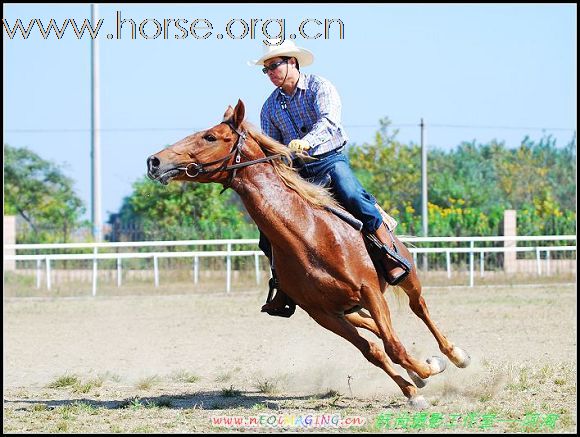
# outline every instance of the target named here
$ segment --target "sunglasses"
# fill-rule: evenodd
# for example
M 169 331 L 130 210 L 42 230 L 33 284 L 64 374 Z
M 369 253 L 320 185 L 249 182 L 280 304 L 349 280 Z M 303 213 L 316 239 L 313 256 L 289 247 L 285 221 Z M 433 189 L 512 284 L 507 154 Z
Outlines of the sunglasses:
M 273 63 L 268 66 L 264 66 L 266 67 L 262 68 L 262 72 L 266 75 L 268 71 L 273 71 L 281 65 L 288 62 L 288 59 L 282 59 L 284 60 L 274 63 Z

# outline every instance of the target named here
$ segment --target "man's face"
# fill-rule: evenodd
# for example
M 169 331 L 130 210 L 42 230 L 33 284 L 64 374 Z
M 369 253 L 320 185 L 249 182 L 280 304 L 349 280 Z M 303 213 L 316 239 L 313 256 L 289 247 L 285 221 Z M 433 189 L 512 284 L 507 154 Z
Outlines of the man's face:
M 264 61 L 264 67 L 269 67 L 274 65 L 280 63 L 274 70 L 268 70 L 266 74 L 267 74 L 271 81 L 276 87 L 280 87 L 284 82 L 286 78 L 288 73 L 288 69 L 290 68 L 289 61 L 284 62 L 283 58 L 279 57 L 275 57 Z

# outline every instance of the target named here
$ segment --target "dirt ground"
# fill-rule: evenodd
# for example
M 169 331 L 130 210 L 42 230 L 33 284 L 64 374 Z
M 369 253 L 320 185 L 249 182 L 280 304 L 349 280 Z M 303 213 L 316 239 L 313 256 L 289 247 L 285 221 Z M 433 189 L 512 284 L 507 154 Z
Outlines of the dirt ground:
M 58 298 L 4 298 L 4 407 L 3 426 L 5 432 L 75 433 L 144 432 L 176 433 L 237 431 L 268 432 L 277 431 L 370 432 L 554 432 L 576 432 L 577 305 L 575 284 L 560 285 L 427 288 L 423 292 L 433 318 L 450 340 L 470 353 L 473 362 L 464 370 L 449 364 L 445 372 L 432 378 L 422 392 L 430 405 L 425 411 L 411 411 L 396 384 L 349 343 L 317 325 L 301 308 L 288 320 L 259 313 L 266 291 L 166 296 L 109 296 Z M 440 353 L 426 326 L 409 311 L 406 296 L 399 300 L 388 294 L 394 328 L 409 352 L 421 360 Z M 402 376 L 408 378 L 405 371 L 396 365 Z M 374 340 L 370 332 L 362 335 Z

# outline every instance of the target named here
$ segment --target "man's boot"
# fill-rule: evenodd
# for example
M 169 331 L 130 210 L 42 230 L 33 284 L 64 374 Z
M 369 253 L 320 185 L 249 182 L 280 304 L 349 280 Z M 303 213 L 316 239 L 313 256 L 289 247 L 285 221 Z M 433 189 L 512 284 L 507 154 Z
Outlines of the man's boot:
M 272 269 L 272 277 L 269 282 L 269 291 L 266 303 L 262 307 L 261 312 L 265 312 L 273 316 L 288 317 L 292 316 L 295 311 L 296 305 L 281 289 L 280 291 L 278 280 L 274 269 Z M 274 290 L 278 290 L 273 298 Z
M 386 276 L 385 278 L 390 285 L 396 285 L 406 278 L 411 269 L 411 263 L 400 254 L 398 252 L 393 240 L 389 235 L 385 225 L 382 223 L 373 235 L 382 245 L 381 252 L 383 256 L 381 258 L 381 263 L 384 269 Z

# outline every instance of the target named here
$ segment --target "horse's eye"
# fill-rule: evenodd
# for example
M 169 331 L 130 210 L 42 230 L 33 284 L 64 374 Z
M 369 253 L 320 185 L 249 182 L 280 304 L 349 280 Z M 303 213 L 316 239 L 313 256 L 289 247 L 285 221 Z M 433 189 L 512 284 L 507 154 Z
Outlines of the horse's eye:
M 214 142 L 217 141 L 216 137 L 210 134 L 206 134 L 203 138 L 205 140 L 210 142 Z

